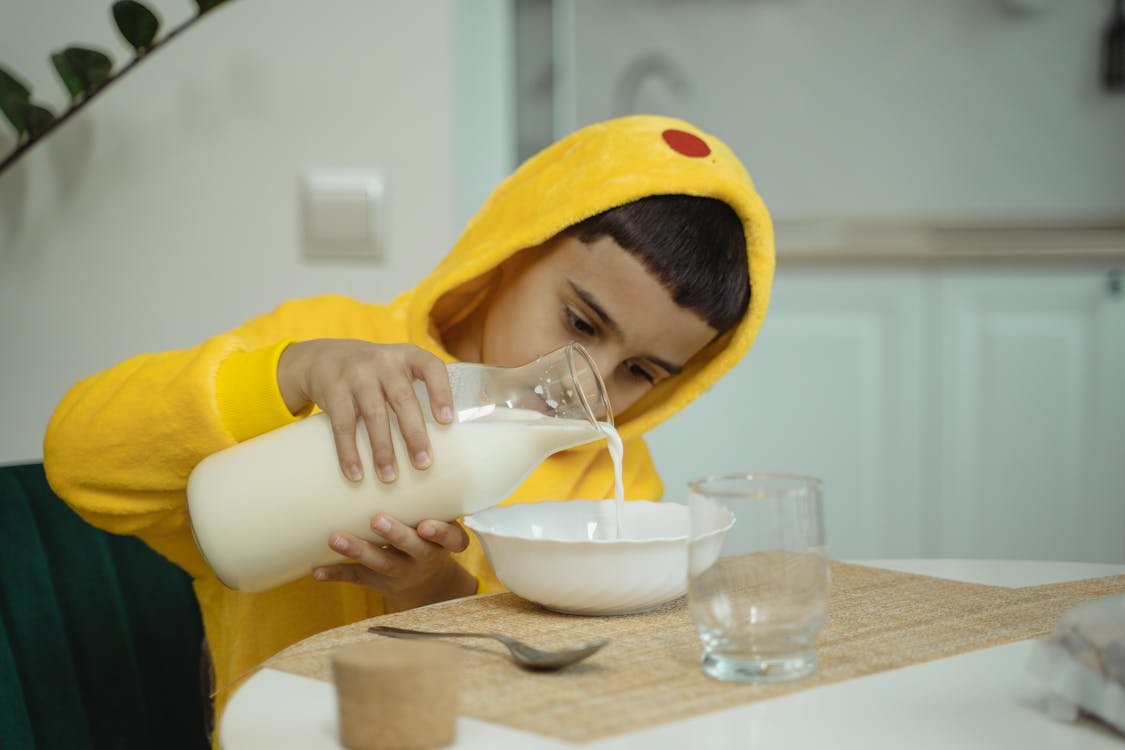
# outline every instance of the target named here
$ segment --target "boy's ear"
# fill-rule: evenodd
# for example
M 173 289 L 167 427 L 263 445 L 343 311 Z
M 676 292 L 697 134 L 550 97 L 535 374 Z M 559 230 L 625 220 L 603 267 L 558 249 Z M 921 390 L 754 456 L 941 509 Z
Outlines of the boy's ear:
M 500 280 L 500 269 L 496 266 L 484 274 L 462 284 L 439 297 L 433 305 L 430 315 L 431 322 L 438 330 L 443 331 L 468 317 L 490 293 Z

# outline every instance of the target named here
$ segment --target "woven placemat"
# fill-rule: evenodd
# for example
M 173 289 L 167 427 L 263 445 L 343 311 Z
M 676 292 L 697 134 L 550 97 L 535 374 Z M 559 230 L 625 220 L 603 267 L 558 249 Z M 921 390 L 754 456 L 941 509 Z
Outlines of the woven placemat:
M 262 666 L 327 681 L 332 680 L 328 653 L 349 643 L 381 637 L 366 632 L 371 624 L 381 624 L 420 629 L 503 632 L 547 649 L 598 638 L 609 638 L 613 642 L 589 660 L 557 673 L 530 673 L 511 665 L 503 645 L 490 641 L 457 641 L 464 649 L 461 713 L 479 719 L 573 742 L 585 742 L 827 684 L 1047 634 L 1065 610 L 1081 601 L 1125 592 L 1125 575 L 1016 589 L 967 583 L 833 561 L 829 616 L 817 646 L 819 669 L 815 675 L 792 683 L 758 686 L 723 683 L 705 677 L 699 666 L 701 646 L 682 599 L 645 614 L 614 617 L 585 617 L 553 613 L 508 593 L 468 598 L 451 603 L 382 616 L 322 633 L 284 650 Z

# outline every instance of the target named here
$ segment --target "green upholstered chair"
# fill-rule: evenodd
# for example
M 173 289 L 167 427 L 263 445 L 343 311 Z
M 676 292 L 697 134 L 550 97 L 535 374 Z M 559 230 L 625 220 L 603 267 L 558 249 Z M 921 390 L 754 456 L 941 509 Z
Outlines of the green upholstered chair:
M 88 525 L 51 491 L 40 463 L 0 467 L 0 747 L 9 750 L 28 748 L 79 750 L 87 748 L 207 748 L 200 674 L 202 631 L 199 612 L 188 575 L 135 538 L 112 535 Z

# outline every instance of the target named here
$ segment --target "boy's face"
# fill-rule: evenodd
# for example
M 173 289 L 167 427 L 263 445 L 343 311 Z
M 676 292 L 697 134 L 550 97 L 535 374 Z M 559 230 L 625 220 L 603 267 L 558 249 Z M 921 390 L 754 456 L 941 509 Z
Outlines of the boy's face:
M 484 315 L 480 338 L 480 362 L 498 366 L 520 366 L 571 341 L 578 341 L 589 351 L 603 377 L 614 414 L 621 414 L 657 383 L 678 373 L 690 358 L 711 341 L 718 332 L 693 311 L 677 306 L 669 293 L 638 259 L 619 246 L 611 237 L 604 236 L 589 244 L 564 236 L 522 253 L 503 266 L 501 282 Z

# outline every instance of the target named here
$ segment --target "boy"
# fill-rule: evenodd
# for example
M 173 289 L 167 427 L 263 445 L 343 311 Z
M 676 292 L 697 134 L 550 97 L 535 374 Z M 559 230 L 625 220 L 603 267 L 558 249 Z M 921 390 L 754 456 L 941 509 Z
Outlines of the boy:
M 412 380 L 424 380 L 437 421 L 450 421 L 451 396 L 443 362 L 457 360 L 516 367 L 573 339 L 583 343 L 599 366 L 623 441 L 625 497 L 659 499 L 663 488 L 641 436 L 707 389 L 749 349 L 765 313 L 774 268 L 770 220 L 743 167 L 724 144 L 687 123 L 665 117 L 635 116 L 593 125 L 564 138 L 521 166 L 493 192 L 446 259 L 421 284 L 384 306 L 334 296 L 295 301 L 189 350 L 137 356 L 79 383 L 64 397 L 47 430 L 43 459 L 53 488 L 89 522 L 114 532 L 135 534 L 192 575 L 214 664 L 220 710 L 232 682 L 284 647 L 314 633 L 384 613 L 498 587 L 481 550 L 458 523 L 427 520 L 412 528 L 381 514 L 372 519 L 372 529 L 391 544 L 385 549 L 341 532 L 325 541 L 353 562 L 319 568 L 306 578 L 256 595 L 227 590 L 208 568 L 193 543 L 185 503 L 186 477 L 202 457 L 321 409 L 332 421 L 342 473 L 356 480 L 359 450 L 371 450 L 381 481 L 393 481 L 398 472 L 424 470 L 433 460 Z M 546 459 L 507 502 L 612 496 L 612 462 L 600 444 L 565 450 Z M 395 413 L 410 456 L 395 456 L 389 442 L 389 416 Z M 355 424 L 364 419 L 372 445 L 356 445 Z

